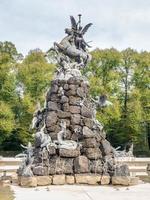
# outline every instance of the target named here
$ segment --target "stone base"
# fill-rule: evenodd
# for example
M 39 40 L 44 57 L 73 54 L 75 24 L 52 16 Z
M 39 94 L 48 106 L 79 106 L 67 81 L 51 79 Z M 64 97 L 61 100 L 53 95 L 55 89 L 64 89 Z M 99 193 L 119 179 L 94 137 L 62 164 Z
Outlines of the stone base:
M 112 179 L 112 185 L 119 185 L 126 186 L 137 185 L 139 180 L 139 178 L 137 177 L 123 176 L 113 176 Z
M 95 175 L 81 174 L 76 174 L 75 177 L 75 183 L 78 184 L 82 184 L 95 185 L 100 184 L 101 176 L 102 175 Z
M 66 175 L 53 175 L 53 179 L 52 184 L 55 185 L 64 185 L 66 183 L 65 176 Z
M 37 181 L 37 185 L 39 186 L 43 186 L 50 185 L 52 184 L 52 177 L 50 176 L 38 176 L 36 177 Z
M 35 177 L 19 177 L 18 182 L 19 180 L 19 185 L 23 186 L 24 187 L 36 187 L 37 185 L 37 178 Z
M 106 185 L 110 184 L 110 176 L 108 175 L 103 175 L 101 178 L 101 185 Z
M 67 175 L 61 174 L 63 175 L 44 176 L 26 177 L 18 177 L 18 183 L 19 185 L 24 187 L 28 187 L 45 186 L 53 184 L 54 185 L 63 185 L 67 184 L 71 185 L 76 184 L 98 185 L 109 185 L 110 183 L 113 185 L 117 185 L 128 186 L 137 185 L 139 181 L 139 178 L 137 177 L 123 176 L 113 176 L 112 179 L 109 175 L 91 174 L 83 174 Z

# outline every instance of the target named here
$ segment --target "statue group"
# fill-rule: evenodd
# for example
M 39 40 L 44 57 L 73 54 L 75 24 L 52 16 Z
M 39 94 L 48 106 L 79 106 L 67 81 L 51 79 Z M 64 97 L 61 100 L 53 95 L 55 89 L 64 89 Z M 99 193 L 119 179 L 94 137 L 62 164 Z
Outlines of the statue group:
M 66 28 L 64 32 L 68 35 L 59 43 L 55 42 L 53 47 L 48 50 L 47 55 L 53 52 L 57 62 L 56 74 L 53 81 L 51 83 L 51 87 L 46 95 L 44 108 L 42 108 L 38 105 L 33 117 L 31 128 L 34 130 L 34 147 L 29 143 L 24 152 L 25 157 L 25 161 L 18 171 L 19 176 L 39 176 L 60 174 L 64 174 L 87 173 L 92 174 L 94 173 L 112 176 L 117 173 L 125 175 L 125 171 L 128 173 L 127 167 L 121 168 L 115 161 L 115 156 L 117 153 L 106 138 L 106 134 L 103 126 L 96 118 L 96 108 L 103 108 L 113 104 L 108 101 L 106 95 L 99 96 L 97 100 L 91 98 L 89 94 L 89 84 L 87 79 L 82 75 L 80 70 L 85 67 L 91 59 L 91 56 L 88 51 L 89 44 L 84 40 L 84 35 L 92 24 L 91 22 L 84 27 L 81 26 L 81 16 L 80 14 L 77 23 L 73 16 L 70 16 L 71 24 L 71 28 Z

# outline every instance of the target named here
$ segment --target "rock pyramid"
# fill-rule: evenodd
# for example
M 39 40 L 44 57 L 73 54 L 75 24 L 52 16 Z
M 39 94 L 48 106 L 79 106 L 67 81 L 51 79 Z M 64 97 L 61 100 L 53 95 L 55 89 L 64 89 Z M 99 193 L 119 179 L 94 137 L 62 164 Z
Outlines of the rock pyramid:
M 55 42 L 54 47 L 47 52 L 54 51 L 57 62 L 57 68 L 54 79 L 51 83 L 51 87 L 47 93 L 43 110 L 39 107 L 33 115 L 32 126 L 35 130 L 35 142 L 33 148 L 30 142 L 25 149 L 26 158 L 18 171 L 18 175 L 22 177 L 37 177 L 36 181 L 39 180 L 39 185 L 43 183 L 40 182 L 48 180 L 50 184 L 49 178 L 51 175 L 53 184 L 76 183 L 103 183 L 110 184 L 110 178 L 115 176 L 120 177 L 127 177 L 127 183 L 129 183 L 128 177 L 129 173 L 128 167 L 125 165 L 119 165 L 115 162 L 114 153 L 114 149 L 106 138 L 106 134 L 102 125 L 96 118 L 96 108 L 95 104 L 91 98 L 89 92 L 89 81 L 81 74 L 80 70 L 86 66 L 91 57 L 86 48 L 88 45 L 83 38 L 83 36 L 87 30 L 92 24 L 88 23 L 83 29 L 80 25 L 81 21 L 81 15 L 79 15 L 79 20 L 77 24 L 73 16 L 70 17 L 71 21 L 71 29 L 65 29 L 67 35 L 59 44 Z M 32 184 L 32 180 L 22 179 L 21 185 Z M 100 180 L 100 177 L 107 177 L 107 180 Z M 90 177 L 96 177 L 94 179 Z

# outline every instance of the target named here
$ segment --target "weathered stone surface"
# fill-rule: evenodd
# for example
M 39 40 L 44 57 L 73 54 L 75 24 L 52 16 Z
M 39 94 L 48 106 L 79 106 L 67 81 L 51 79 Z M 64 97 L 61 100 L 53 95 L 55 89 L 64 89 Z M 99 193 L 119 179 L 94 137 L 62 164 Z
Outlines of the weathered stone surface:
M 84 140 L 83 147 L 90 148 L 100 147 L 99 146 L 99 145 L 96 140 L 95 138 L 85 138 Z
M 58 113 L 58 117 L 62 119 L 69 118 L 71 116 L 70 112 L 66 112 L 59 110 Z
M 84 92 L 84 88 L 80 87 L 78 88 L 77 89 L 77 95 L 80 97 L 84 98 L 86 95 L 85 90 Z
M 74 96 L 70 96 L 69 99 L 69 104 L 72 105 L 79 105 L 79 104 L 81 100 L 81 98 L 79 97 Z
M 100 158 L 102 158 L 102 154 L 99 148 L 85 148 L 84 151 L 85 149 L 85 154 L 89 160 L 90 159 L 93 160 L 93 159 L 96 160 Z
M 54 146 L 50 146 L 49 144 L 48 149 L 48 153 L 51 157 L 51 155 L 55 155 L 56 153 L 56 148 Z
M 64 185 L 66 183 L 65 179 L 65 175 L 53 175 L 53 179 L 52 184 L 55 185 Z
M 130 173 L 129 168 L 127 164 L 122 164 L 121 166 L 119 165 L 116 166 L 114 174 L 116 175 L 114 176 L 130 176 Z
M 112 153 L 112 145 L 111 147 L 110 142 L 105 139 L 101 140 L 102 147 L 102 151 L 103 151 L 105 155 L 108 155 Z
M 75 141 L 79 141 L 79 140 L 83 139 L 82 128 L 80 125 L 72 125 L 71 127 L 70 125 L 71 130 L 73 133 L 71 139 Z
M 70 112 L 73 114 L 79 114 L 80 112 L 80 106 L 70 106 Z
M 64 84 L 64 90 L 68 90 L 69 89 L 69 85 L 68 84 Z
M 76 158 L 75 157 L 74 163 L 74 167 L 75 173 L 85 173 L 89 172 L 89 161 L 86 156 L 80 156 Z
M 80 149 L 78 148 L 76 149 L 72 150 L 74 149 L 67 150 L 69 149 L 59 149 L 59 153 L 60 157 L 74 158 L 79 156 L 80 154 Z
M 36 187 L 37 185 L 37 181 L 36 177 L 22 177 L 24 176 L 20 177 L 20 185 L 24 187 Z
M 137 185 L 138 185 L 139 181 L 139 177 L 130 177 L 130 186 Z
M 83 118 L 84 125 L 91 129 L 92 129 L 94 124 L 92 119 L 88 118 L 83 117 L 85 118 Z
M 70 111 L 70 107 L 68 103 L 64 103 L 63 105 L 62 103 L 62 110 L 66 112 L 69 112 Z
M 47 176 L 48 175 L 48 171 L 47 167 L 38 166 L 34 166 L 36 167 L 33 167 L 33 173 L 34 175 L 43 176 Z
M 60 130 L 60 126 L 56 124 L 57 125 L 54 125 L 47 127 L 47 130 L 50 132 L 59 132 Z
M 103 175 L 101 178 L 101 185 L 108 185 L 110 182 L 110 176 L 109 175 L 105 176 L 107 175 Z
M 50 159 L 49 173 L 50 175 L 57 174 L 73 174 L 73 159 L 71 158 L 64 158 L 54 157 Z
M 90 160 L 90 171 L 91 173 L 95 173 L 102 174 L 103 170 L 103 165 L 101 160 Z
M 83 136 L 86 138 L 90 138 L 95 136 L 92 130 L 85 126 L 83 128 Z
M 93 113 L 92 109 L 90 109 L 83 105 L 81 109 L 81 115 L 88 118 L 92 118 Z
M 75 177 L 70 175 L 66 175 L 66 184 L 74 184 L 75 182 Z
M 56 84 L 52 84 L 52 86 L 50 92 L 51 93 L 57 93 L 58 91 L 58 85 Z
M 66 82 L 70 85 L 71 84 L 79 85 L 81 81 L 81 79 L 79 79 L 76 77 L 72 77 Z
M 64 96 L 62 96 L 60 102 L 61 103 L 68 103 L 69 100 L 68 97 Z
M 81 115 L 79 114 L 72 114 L 71 117 L 71 123 L 74 124 L 80 124 L 81 120 Z
M 69 97 L 70 96 L 76 96 L 76 89 L 72 90 L 74 89 L 69 89 L 69 90 L 65 92 L 65 95 Z
M 53 111 L 57 111 L 58 110 L 58 106 L 56 102 L 49 101 L 48 104 L 48 110 Z
M 102 176 L 98 175 L 90 174 L 92 175 L 88 174 L 75 174 L 75 182 L 78 184 L 84 184 L 95 185 L 100 184 L 100 181 L 101 177 Z
M 112 184 L 115 185 L 121 185 L 126 186 L 130 185 L 130 177 L 124 176 L 113 176 L 112 179 Z
M 36 167 L 33 167 L 33 174 L 39 176 L 47 176 L 48 175 L 48 171 L 47 167 L 38 166 L 34 166 Z
M 69 89 L 72 90 L 76 90 L 77 89 L 77 85 L 71 84 L 69 84 Z
M 46 123 L 47 127 L 55 125 L 57 122 L 57 115 L 53 110 L 52 112 L 48 112 L 46 119 Z
M 50 94 L 50 95 L 47 100 L 48 101 L 59 102 L 59 98 L 57 94 L 52 94 L 54 93 Z
M 38 176 L 36 177 L 37 181 L 37 185 L 40 186 L 44 186 L 52 184 L 52 177 L 50 176 Z

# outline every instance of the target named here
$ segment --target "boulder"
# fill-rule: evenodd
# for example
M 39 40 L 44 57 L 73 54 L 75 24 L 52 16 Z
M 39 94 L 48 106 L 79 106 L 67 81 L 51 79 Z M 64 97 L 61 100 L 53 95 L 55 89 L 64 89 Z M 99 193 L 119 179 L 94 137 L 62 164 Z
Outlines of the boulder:
M 65 95 L 69 97 L 70 96 L 76 96 L 76 89 L 69 89 L 69 90 L 65 92 Z
M 75 173 L 85 173 L 89 172 L 89 161 L 86 156 L 80 156 L 74 159 L 74 169 Z
M 138 185 L 139 181 L 139 177 L 130 177 L 130 186 L 137 185 Z
M 71 84 L 69 86 L 70 91 L 71 90 L 76 90 L 77 89 L 77 85 Z
M 79 114 L 80 112 L 80 106 L 70 106 L 70 112 L 73 114 Z
M 115 169 L 115 173 L 114 171 L 115 176 L 130 176 L 130 173 L 129 168 L 127 164 L 123 164 L 121 165 L 117 165 Z
M 74 184 L 75 183 L 75 179 L 74 176 L 68 175 L 66 175 L 66 184 Z
M 66 158 L 54 157 L 50 159 L 49 173 L 50 175 L 57 174 L 73 174 L 73 159 L 71 158 Z
M 101 140 L 102 147 L 102 151 L 103 151 L 105 155 L 107 155 L 111 154 L 113 150 L 112 151 L 112 147 L 110 143 L 110 141 L 109 143 L 106 139 L 102 139 L 104 140 Z
M 39 176 L 47 176 L 48 174 L 48 168 L 46 167 L 40 166 L 36 166 L 34 167 L 33 168 L 33 174 Z
M 101 160 L 90 160 L 90 171 L 91 173 L 95 173 L 102 174 L 103 170 L 103 165 Z
M 108 185 L 110 182 L 110 176 L 109 175 L 105 176 L 107 175 L 103 175 L 101 178 L 101 185 Z
M 65 149 L 59 149 L 59 153 L 60 157 L 74 158 L 79 156 L 80 154 L 80 149 L 78 148 L 76 149 L 69 149 L 71 150 Z
M 81 115 L 79 114 L 72 114 L 71 117 L 71 123 L 74 124 L 80 124 L 81 120 Z
M 54 94 L 52 92 L 47 100 L 48 102 L 49 100 L 55 102 L 59 102 L 59 98 L 57 94 Z
M 56 84 L 52 84 L 52 86 L 50 90 L 50 93 L 57 93 L 58 91 L 58 85 L 55 83 Z
M 112 179 L 112 184 L 114 185 L 118 185 L 129 186 L 130 184 L 130 177 L 126 176 L 113 176 Z
M 95 160 L 100 159 L 98 158 L 102 158 L 102 154 L 99 148 L 85 148 L 84 151 L 85 151 L 85 155 L 86 155 L 88 159 Z
M 36 177 L 24 177 L 22 176 L 18 179 L 20 179 L 20 185 L 24 187 L 36 187 L 37 185 L 37 181 Z
M 96 140 L 95 138 L 85 138 L 84 140 L 83 147 L 90 148 L 100 147 L 99 146 L 99 145 Z
M 83 105 L 81 109 L 81 115 L 88 118 L 92 118 L 93 114 L 93 113 L 92 109 L 88 108 L 87 107 Z
M 48 110 L 53 111 L 57 111 L 58 109 L 58 107 L 57 102 L 55 102 L 49 101 L 48 104 Z
M 39 186 L 43 186 L 50 185 L 52 184 L 52 177 L 50 176 L 38 176 L 36 177 L 37 181 L 37 185 Z
M 79 104 L 81 100 L 81 98 L 80 97 L 70 96 L 69 99 L 69 104 L 72 105 L 79 105 Z
M 68 103 L 69 100 L 68 97 L 64 96 L 62 96 L 60 102 L 61 103 Z
M 56 148 L 54 146 L 50 146 L 49 144 L 48 149 L 48 154 L 51 156 L 56 154 Z
M 95 185 L 100 184 L 100 183 L 101 176 L 100 175 L 90 174 L 75 174 L 75 182 L 78 184 L 84 184 Z
M 57 124 L 52 126 L 47 127 L 48 132 L 59 132 L 60 130 L 60 128 Z
M 70 107 L 68 103 L 64 103 L 63 105 L 62 103 L 62 110 L 66 112 L 69 112 L 70 111 Z
M 63 86 L 64 90 L 68 90 L 69 89 L 69 85 L 67 84 L 68 83 L 64 84 L 64 88 Z
M 67 112 L 60 110 L 58 112 L 58 117 L 62 119 L 69 118 L 71 116 L 70 112 Z
M 47 116 L 46 117 L 46 125 L 47 127 L 55 125 L 57 122 L 57 115 L 53 110 L 52 112 L 48 112 Z
M 92 129 L 94 124 L 92 119 L 84 117 L 83 120 L 84 125 L 91 129 Z
M 90 138 L 95 136 L 92 130 L 85 126 L 83 128 L 83 136 L 86 138 Z
M 53 176 L 52 180 L 53 178 L 52 183 L 54 185 L 64 185 L 66 183 L 65 179 L 65 175 L 61 174 L 63 175 L 53 175 Z
M 79 87 L 77 89 L 77 95 L 80 97 L 84 98 L 86 95 L 84 89 L 85 88 Z

